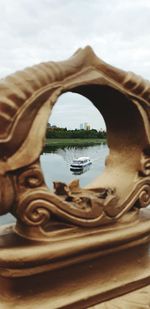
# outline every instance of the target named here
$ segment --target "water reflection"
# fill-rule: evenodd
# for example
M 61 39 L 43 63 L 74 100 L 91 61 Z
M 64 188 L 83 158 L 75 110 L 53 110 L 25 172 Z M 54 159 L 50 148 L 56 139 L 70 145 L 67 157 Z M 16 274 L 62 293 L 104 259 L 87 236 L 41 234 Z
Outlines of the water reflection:
M 75 179 L 80 179 L 80 186 L 84 186 L 94 180 L 94 178 L 100 174 L 104 168 L 105 157 L 106 157 L 108 153 L 108 149 L 107 145 L 96 145 L 98 146 L 80 147 L 70 147 L 63 149 L 58 149 L 53 153 L 44 153 L 41 157 L 41 164 L 43 171 L 46 183 L 50 189 L 53 189 L 53 181 L 60 181 L 68 183 Z M 82 173 L 72 173 L 70 170 L 70 165 L 74 159 L 79 157 L 90 157 L 92 164 L 89 169 Z
M 43 153 L 40 158 L 41 165 L 47 186 L 53 191 L 53 181 L 60 181 L 68 183 L 75 179 L 80 179 L 80 186 L 84 186 L 91 182 L 97 176 L 101 173 L 104 167 L 105 158 L 108 153 L 108 149 L 107 145 L 97 145 L 99 146 L 79 147 L 71 147 L 63 149 L 58 149 L 52 152 L 48 153 Z M 72 173 L 70 170 L 70 165 L 73 159 L 80 157 L 84 157 L 87 156 L 92 160 L 92 164 L 89 169 L 85 171 Z M 15 221 L 15 219 L 12 215 L 8 214 L 0 217 L 0 225 L 10 223 Z

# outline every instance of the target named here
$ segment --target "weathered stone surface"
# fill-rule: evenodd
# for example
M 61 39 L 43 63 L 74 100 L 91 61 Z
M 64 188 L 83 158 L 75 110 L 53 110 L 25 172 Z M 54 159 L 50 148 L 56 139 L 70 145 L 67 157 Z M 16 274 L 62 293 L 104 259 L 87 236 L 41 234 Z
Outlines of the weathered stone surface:
M 150 209 L 140 209 L 147 207 L 150 203 L 150 83 L 135 74 L 117 69 L 105 63 L 95 55 L 90 46 L 77 51 L 69 60 L 57 63 L 53 62 L 44 63 L 14 74 L 0 81 L 0 215 L 11 212 L 17 219 L 16 226 L 2 227 L 0 233 L 0 308 L 82 308 L 87 308 L 95 305 L 99 308 L 106 308 L 119 306 L 123 303 L 124 308 L 139 308 L 134 295 L 137 295 L 140 308 L 145 308 L 150 305 L 147 300 L 143 300 L 143 292 L 148 298 L 150 279 L 150 257 L 149 252 L 150 226 Z M 75 181 L 70 184 L 55 182 L 55 192 L 49 191 L 45 183 L 39 160 L 44 143 L 46 128 L 49 115 L 60 94 L 68 91 L 78 93 L 90 99 L 103 116 L 106 122 L 109 151 L 104 172 L 92 183 L 85 188 L 80 188 L 79 183 Z

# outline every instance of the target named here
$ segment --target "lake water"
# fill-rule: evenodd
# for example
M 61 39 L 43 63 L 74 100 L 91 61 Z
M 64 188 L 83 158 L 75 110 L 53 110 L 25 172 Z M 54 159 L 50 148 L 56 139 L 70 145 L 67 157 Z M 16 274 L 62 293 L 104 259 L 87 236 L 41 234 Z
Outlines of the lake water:
M 42 168 L 45 178 L 45 180 L 49 188 L 52 189 L 53 187 L 53 181 L 60 181 L 68 183 L 74 179 L 80 179 L 81 186 L 85 186 L 90 182 L 97 176 L 98 176 L 104 167 L 105 157 L 107 156 L 108 150 L 107 145 L 99 145 L 97 146 L 84 147 L 82 148 L 72 147 L 63 149 L 59 149 L 54 153 L 46 153 L 41 156 L 41 164 Z M 80 175 L 74 175 L 70 170 L 70 165 L 73 159 L 82 156 L 89 156 L 92 161 L 92 165 L 90 166 L 89 170 L 84 173 Z
M 74 179 L 79 179 L 82 187 L 86 185 L 96 178 L 102 171 L 104 169 L 105 159 L 108 153 L 108 149 L 107 145 L 96 145 L 98 146 L 82 147 L 84 148 L 72 147 L 63 149 L 59 149 L 52 153 L 43 153 L 40 159 L 43 172 L 47 186 L 52 190 L 53 188 L 53 181 L 61 181 L 67 183 L 71 182 Z M 80 175 L 74 175 L 70 170 L 70 165 L 73 159 L 83 156 L 88 156 L 92 159 L 92 164 L 89 169 L 84 173 Z M 0 224 L 11 223 L 15 221 L 14 217 L 9 214 L 0 217 Z

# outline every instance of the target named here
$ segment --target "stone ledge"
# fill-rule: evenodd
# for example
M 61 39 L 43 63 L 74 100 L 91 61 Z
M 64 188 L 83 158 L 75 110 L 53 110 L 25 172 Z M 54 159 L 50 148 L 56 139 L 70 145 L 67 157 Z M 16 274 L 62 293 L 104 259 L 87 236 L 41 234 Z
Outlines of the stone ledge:
M 46 309 L 67 308 L 71 309 L 86 308 L 118 297 L 149 285 L 150 279 L 149 230 L 150 232 L 149 210 L 145 210 L 141 215 L 140 220 L 133 223 L 122 225 L 119 229 L 119 223 L 105 232 L 101 229 L 88 231 L 84 229 L 75 229 L 70 235 L 70 239 L 65 232 L 61 239 L 58 231 L 49 242 L 35 242 L 24 239 L 12 232 L 12 228 L 8 228 L 1 232 L 1 239 L 0 262 L 1 266 L 0 270 L 1 274 L 0 279 L 0 300 L 1 308 L 5 308 L 4 304 L 6 304 L 6 308 L 27 308 L 37 309 L 42 308 Z M 57 241 L 55 239 L 57 233 Z
M 114 308 L 127 309 L 134 309 L 138 308 L 143 309 L 149 309 L 150 307 L 150 285 L 149 285 L 145 287 L 137 290 L 133 292 L 127 294 L 116 298 L 105 302 L 101 304 L 96 305 L 94 306 L 88 308 L 90 309 L 110 309 Z

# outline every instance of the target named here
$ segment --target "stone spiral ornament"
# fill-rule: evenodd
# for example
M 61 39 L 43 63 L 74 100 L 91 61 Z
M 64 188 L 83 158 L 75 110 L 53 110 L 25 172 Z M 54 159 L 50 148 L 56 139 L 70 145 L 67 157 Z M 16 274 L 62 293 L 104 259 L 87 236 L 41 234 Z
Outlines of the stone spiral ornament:
M 145 176 L 149 176 L 150 174 L 150 158 L 148 158 L 144 156 L 142 156 L 141 163 L 141 171 Z
M 139 200 L 141 207 L 145 207 L 149 205 L 150 205 L 150 184 L 145 184 L 142 188 L 142 189 L 139 195 Z
M 16 73 L 0 81 L 0 185 L 0 214 L 11 212 L 17 219 L 20 225 L 26 226 L 26 231 L 30 226 L 42 227 L 53 219 L 68 222 L 74 225 L 91 227 L 114 223 L 132 210 L 138 203 L 138 207 L 146 207 L 149 203 L 150 150 L 150 82 L 135 74 L 118 69 L 106 63 L 97 57 L 90 46 L 83 49 L 79 49 L 72 57 L 65 61 L 43 63 Z M 103 116 L 107 129 L 107 141 L 109 149 L 109 153 L 103 174 L 85 188 L 80 188 L 71 184 L 59 185 L 64 188 L 63 194 L 58 194 L 57 190 L 50 192 L 46 186 L 39 162 L 39 158 L 44 145 L 47 123 L 52 110 L 59 96 L 67 91 L 79 94 L 89 99 Z M 7 193 L 9 187 L 9 198 Z
M 34 226 L 40 226 L 47 222 L 51 217 L 50 213 L 49 204 L 46 200 L 35 197 L 35 195 L 31 196 L 29 194 L 29 197 L 23 200 L 19 209 L 18 216 L 24 224 Z
M 44 184 L 44 180 L 43 175 L 40 168 L 39 169 L 38 165 L 33 165 L 32 167 L 27 169 L 20 174 L 17 179 L 18 185 L 22 187 L 32 188 L 36 188 L 39 187 Z

